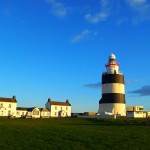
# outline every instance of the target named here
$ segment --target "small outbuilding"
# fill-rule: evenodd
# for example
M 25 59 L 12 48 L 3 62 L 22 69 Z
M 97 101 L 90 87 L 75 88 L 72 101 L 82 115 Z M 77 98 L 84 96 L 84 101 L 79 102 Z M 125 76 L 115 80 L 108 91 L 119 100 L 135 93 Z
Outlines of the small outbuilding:
M 40 108 L 40 117 L 43 118 L 49 118 L 50 116 L 50 112 L 48 108 Z

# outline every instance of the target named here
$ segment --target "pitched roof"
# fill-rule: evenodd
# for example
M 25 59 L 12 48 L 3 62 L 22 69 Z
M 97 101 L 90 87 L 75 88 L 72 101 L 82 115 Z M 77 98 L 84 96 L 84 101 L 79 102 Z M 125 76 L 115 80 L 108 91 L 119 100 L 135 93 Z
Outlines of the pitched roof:
M 66 106 L 70 106 L 72 105 L 68 102 L 60 102 L 54 101 L 50 101 L 51 106 L 52 105 L 57 105 Z
M 40 108 L 39 107 L 40 111 L 49 112 L 49 109 L 47 108 Z
M 37 107 L 30 107 L 32 108 L 27 108 L 27 111 L 31 111 L 31 112 Z
M 17 107 L 17 110 L 26 110 L 26 112 L 28 108 L 24 107 Z
M 0 97 L 0 102 L 10 102 L 17 103 L 17 100 L 13 98 L 6 98 Z

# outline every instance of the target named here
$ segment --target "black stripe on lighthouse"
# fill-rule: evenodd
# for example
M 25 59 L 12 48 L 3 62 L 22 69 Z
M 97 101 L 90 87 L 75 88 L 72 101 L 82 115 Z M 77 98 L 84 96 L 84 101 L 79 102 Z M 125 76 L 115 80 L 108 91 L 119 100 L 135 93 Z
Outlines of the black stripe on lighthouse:
M 105 88 L 105 93 L 102 93 L 102 97 L 100 101 L 99 100 L 100 105 L 102 103 L 121 103 L 125 104 L 125 94 L 123 93 L 118 93 L 119 91 L 119 89 L 117 93 L 112 93 L 114 92 L 110 93 L 109 92 L 107 93 Z M 113 86 L 113 83 L 119 84 L 123 84 L 124 86 L 124 76 L 121 74 L 103 74 L 102 77 L 102 83 L 103 85 L 108 84 L 110 85 L 108 86 Z
M 109 93 L 105 94 L 102 94 L 102 97 L 100 101 L 98 102 L 101 103 L 124 103 L 125 105 L 125 94 L 117 93 Z
M 121 74 L 103 74 L 102 77 L 102 84 L 111 83 L 120 83 L 124 84 L 124 76 Z

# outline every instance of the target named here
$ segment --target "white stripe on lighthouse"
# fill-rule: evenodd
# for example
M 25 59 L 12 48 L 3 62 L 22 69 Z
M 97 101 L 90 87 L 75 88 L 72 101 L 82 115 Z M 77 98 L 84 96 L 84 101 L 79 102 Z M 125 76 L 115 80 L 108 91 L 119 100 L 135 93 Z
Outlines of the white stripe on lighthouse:
M 125 94 L 125 88 L 124 84 L 118 83 L 109 83 L 105 84 L 102 84 L 102 92 L 103 94 L 108 93 L 118 93 Z

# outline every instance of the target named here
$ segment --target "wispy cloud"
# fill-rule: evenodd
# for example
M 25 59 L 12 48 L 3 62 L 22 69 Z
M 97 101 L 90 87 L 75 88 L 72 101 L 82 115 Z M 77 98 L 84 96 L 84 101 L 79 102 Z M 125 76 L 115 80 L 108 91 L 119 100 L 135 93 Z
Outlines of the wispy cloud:
M 98 83 L 88 84 L 84 85 L 84 87 L 92 88 L 99 89 L 101 86 L 101 82 L 96 82 Z
M 122 18 L 117 20 L 116 23 L 117 27 L 118 26 L 122 25 L 128 22 L 127 16 L 126 18 Z
M 150 20 L 150 1 L 148 0 L 100 0 L 99 7 L 99 9 L 96 13 L 94 9 L 89 10 L 89 13 L 85 14 L 84 18 L 89 22 L 95 24 L 103 22 L 108 20 L 115 22 L 116 25 L 122 25 L 128 23 L 137 24 L 147 20 Z M 130 16 L 128 13 L 124 13 L 123 11 L 125 8 L 123 7 L 126 7 L 131 10 L 130 12 Z
M 143 21 L 148 20 L 150 19 L 150 1 L 148 0 L 126 0 L 127 3 L 130 7 L 135 13 L 134 20 L 133 19 L 134 23 L 135 23 L 137 24 Z
M 125 83 L 127 84 L 136 83 L 140 82 L 142 80 L 136 79 L 125 79 Z
M 147 86 L 144 86 L 139 89 L 131 91 L 129 91 L 129 93 L 134 94 L 138 94 L 140 96 L 146 96 L 150 95 L 150 85 L 145 85 Z
M 146 0 L 127 0 L 127 1 L 130 5 L 134 7 L 138 6 L 142 7 L 140 6 L 143 6 L 144 3 L 144 6 L 147 1 L 148 0 Z
M 95 24 L 106 20 L 108 16 L 108 13 L 104 12 L 101 12 L 94 15 L 88 14 L 85 15 L 85 19 L 90 22 Z
M 88 13 L 85 15 L 85 19 L 91 23 L 96 24 L 103 21 L 107 20 L 107 19 L 109 16 L 109 11 L 108 6 L 110 1 L 108 0 L 101 0 L 100 3 L 100 11 L 94 14 Z
M 94 37 L 98 35 L 98 32 L 91 31 L 91 30 L 86 29 L 84 30 L 78 34 L 72 37 L 70 41 L 71 43 L 75 43 L 80 41 L 83 40 L 93 39 Z
M 65 7 L 65 5 L 63 3 L 59 2 L 56 0 L 46 0 L 51 6 L 51 12 L 57 16 L 59 17 L 63 17 L 67 15 L 68 13 L 67 7 Z

